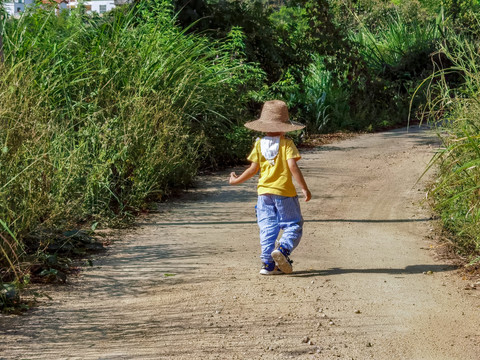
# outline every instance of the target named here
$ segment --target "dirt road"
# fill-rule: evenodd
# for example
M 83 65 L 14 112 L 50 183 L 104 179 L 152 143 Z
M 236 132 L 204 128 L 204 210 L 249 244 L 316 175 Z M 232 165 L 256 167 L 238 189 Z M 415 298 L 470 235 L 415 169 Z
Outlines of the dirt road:
M 254 178 L 239 187 L 229 187 L 227 173 L 201 178 L 199 187 L 176 201 L 159 205 L 159 212 L 140 219 L 138 229 L 118 233 L 119 241 L 113 245 L 106 256 L 95 260 L 93 268 L 86 270 L 68 286 L 49 294 L 54 298 L 25 315 L 0 317 L 0 359 L 387 359 L 476 360 L 480 358 L 480 290 L 465 291 L 466 284 L 446 260 L 436 260 L 429 236 L 433 226 L 430 215 L 419 203 L 425 195 L 425 184 L 416 182 L 437 147 L 434 135 L 414 127 L 409 133 L 404 130 L 365 135 L 305 152 L 300 164 L 314 197 L 309 203 L 301 203 L 306 222 L 303 241 L 293 254 L 294 273 L 290 275 L 263 277 L 258 274 L 260 267 L 258 237 L 254 209 L 256 199 Z

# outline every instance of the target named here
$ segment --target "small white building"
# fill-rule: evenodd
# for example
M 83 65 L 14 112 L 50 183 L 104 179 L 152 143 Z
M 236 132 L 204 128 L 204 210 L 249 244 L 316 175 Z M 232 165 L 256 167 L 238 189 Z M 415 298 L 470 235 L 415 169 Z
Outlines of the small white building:
M 115 1 L 113 0 L 91 0 L 89 1 L 84 1 L 83 4 L 85 5 L 87 12 L 95 12 L 101 14 L 102 14 L 115 8 Z M 77 7 L 79 3 L 79 1 L 74 1 L 70 0 L 68 6 L 68 8 L 72 9 Z
M 7 13 L 11 16 L 19 16 L 24 12 L 27 7 L 33 5 L 35 1 L 33 0 L 17 0 L 15 1 L 5 1 L 3 5 Z
M 84 4 L 88 13 L 96 12 L 97 13 L 102 14 L 115 8 L 117 2 L 120 4 L 124 3 L 128 3 L 130 1 L 106 0 L 91 0 L 87 1 L 83 1 Z M 18 0 L 10 1 L 6 0 L 8 1 L 4 1 L 4 7 L 7 13 L 12 16 L 20 16 L 25 10 L 28 6 L 32 6 L 35 2 L 35 0 Z M 78 6 L 80 1 L 74 0 L 42 0 L 43 3 L 57 3 L 57 7 L 58 11 L 66 9 L 72 9 Z

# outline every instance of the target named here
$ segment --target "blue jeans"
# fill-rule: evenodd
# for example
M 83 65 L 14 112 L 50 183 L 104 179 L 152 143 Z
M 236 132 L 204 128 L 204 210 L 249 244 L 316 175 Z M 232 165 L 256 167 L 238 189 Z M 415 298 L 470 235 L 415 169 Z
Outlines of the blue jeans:
M 259 195 L 256 208 L 257 220 L 260 230 L 261 260 L 265 263 L 270 263 L 274 261 L 271 255 L 275 248 L 275 243 L 281 229 L 283 233 L 278 243 L 292 252 L 297 247 L 302 236 L 303 219 L 301 213 L 298 197 L 288 197 L 276 195 Z

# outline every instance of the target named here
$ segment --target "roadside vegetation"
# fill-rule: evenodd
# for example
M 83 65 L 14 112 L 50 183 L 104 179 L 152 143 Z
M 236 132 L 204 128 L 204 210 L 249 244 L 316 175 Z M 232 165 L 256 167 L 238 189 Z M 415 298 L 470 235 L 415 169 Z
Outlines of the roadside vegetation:
M 436 157 L 442 171 L 433 193 L 436 207 L 448 229 L 455 233 L 459 250 L 475 261 L 479 248 L 480 191 L 478 165 L 480 155 L 478 46 L 480 3 L 476 0 L 451 1 L 415 0 L 406 1 L 364 0 L 219 1 L 149 0 L 118 8 L 102 17 L 88 14 L 81 8 L 56 15 L 54 8 L 36 7 L 17 19 L 0 15 L 0 31 L 3 47 L 0 73 L 0 308 L 9 308 L 19 301 L 17 289 L 31 282 L 63 282 L 77 258 L 103 247 L 93 233 L 98 226 L 125 224 L 151 204 L 191 184 L 199 170 L 212 169 L 242 161 L 252 145 L 252 135 L 243 128 L 243 123 L 256 117 L 264 100 L 279 98 L 288 102 L 292 118 L 307 124 L 306 132 L 296 135 L 296 142 L 312 134 L 340 131 L 371 131 L 407 124 L 408 120 L 428 121 L 441 127 L 446 149 Z
M 480 42 L 477 35 L 463 33 L 450 36 L 449 41 L 444 43 L 440 50 L 451 63 L 450 67 L 438 71 L 432 76 L 430 85 L 432 96 L 429 102 L 428 113 L 430 122 L 437 126 L 445 148 L 432 160 L 432 166 L 438 166 L 439 176 L 431 191 L 435 209 L 439 214 L 445 227 L 449 232 L 449 237 L 458 253 L 465 257 L 469 264 L 479 269 L 480 261 L 480 126 L 480 60 L 478 56 L 480 49 Z

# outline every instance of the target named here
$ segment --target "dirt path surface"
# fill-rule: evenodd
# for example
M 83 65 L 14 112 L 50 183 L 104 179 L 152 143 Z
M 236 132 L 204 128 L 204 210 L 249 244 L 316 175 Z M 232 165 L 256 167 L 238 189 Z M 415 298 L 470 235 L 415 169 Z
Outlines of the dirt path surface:
M 305 152 L 300 164 L 314 197 L 309 203 L 301 202 L 305 220 L 304 239 L 293 254 L 294 274 L 260 277 L 258 231 L 255 221 L 255 179 L 235 188 L 227 185 L 227 173 L 201 179 L 200 186 L 175 202 L 160 205 L 159 212 L 140 219 L 138 229 L 122 232 L 105 257 L 100 258 L 69 285 L 49 294 L 54 298 L 23 316 L 1 316 L 0 321 L 0 359 L 387 359 L 480 359 L 480 290 L 464 291 L 466 283 L 446 261 L 435 259 L 428 236 L 433 226 L 430 214 L 418 204 L 425 195 L 424 184 L 416 182 L 436 148 L 435 137 L 426 131 L 415 128 L 361 136 Z

